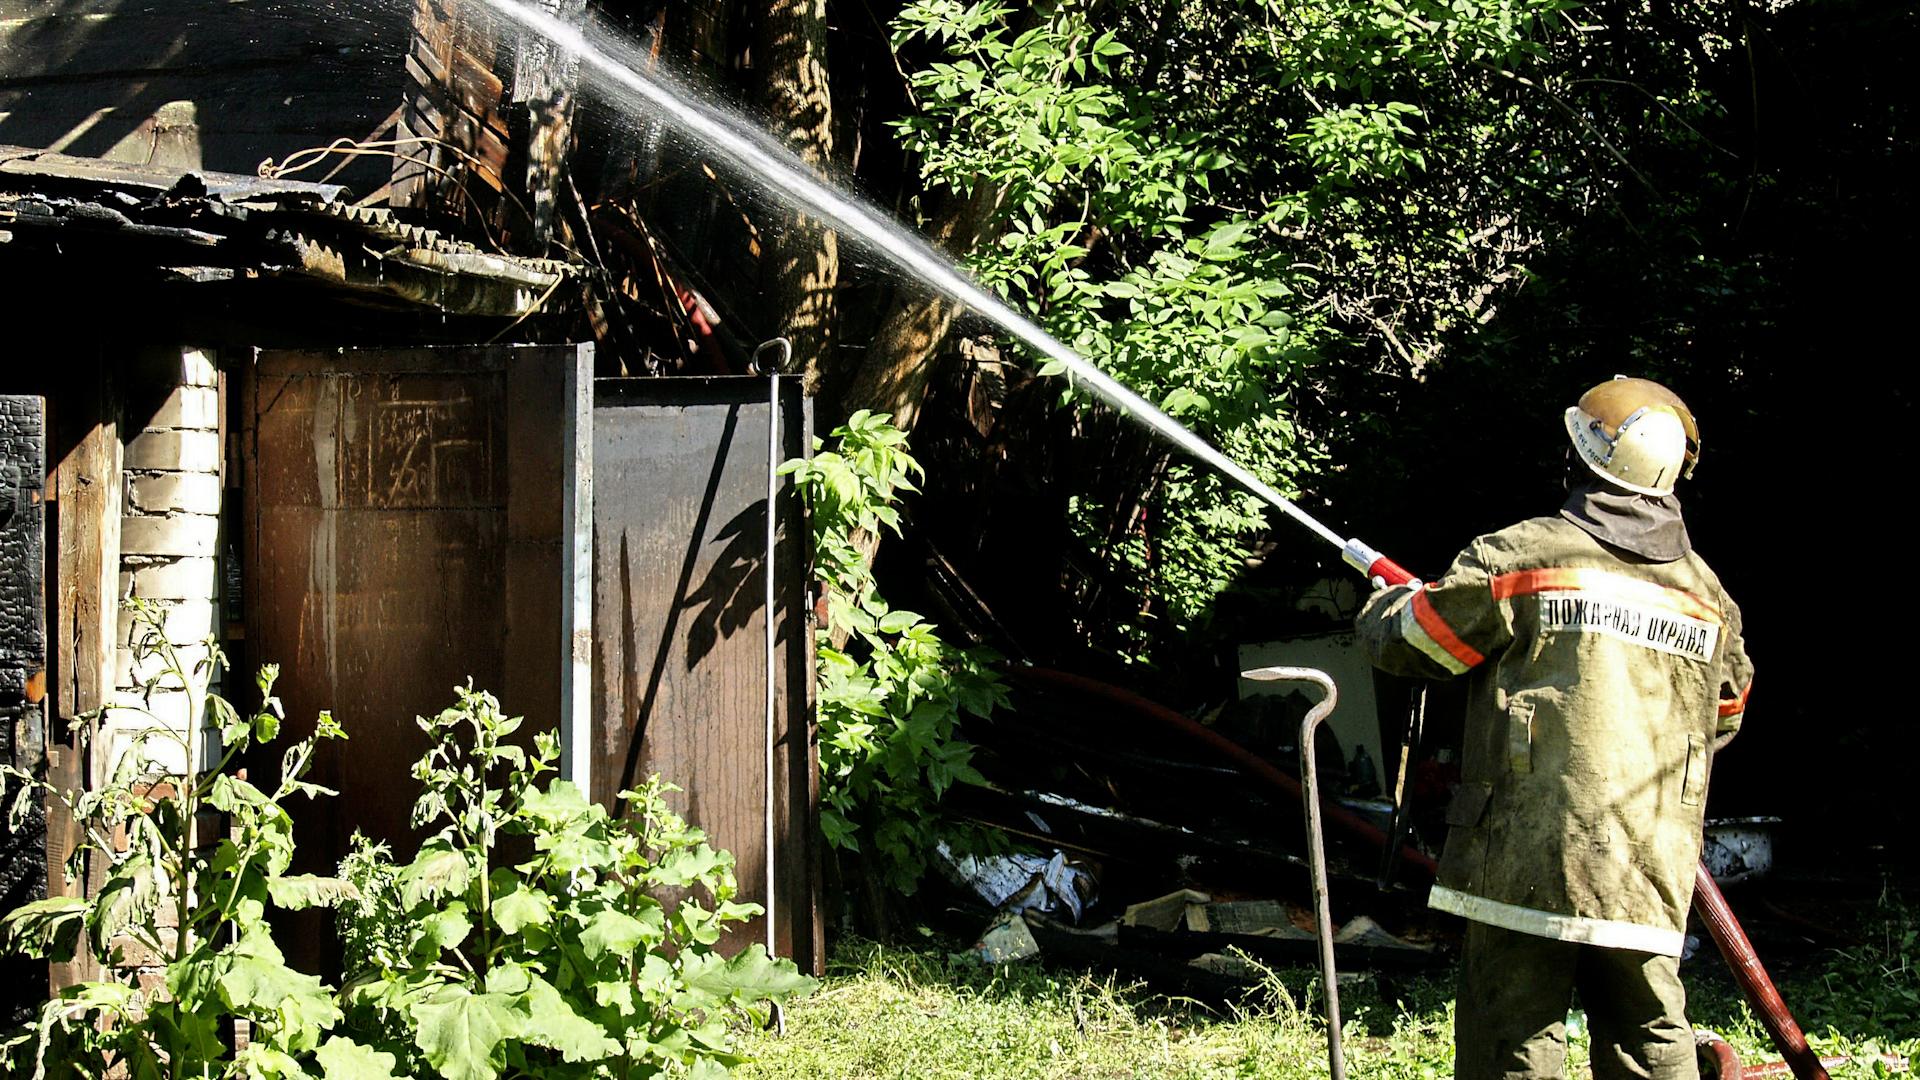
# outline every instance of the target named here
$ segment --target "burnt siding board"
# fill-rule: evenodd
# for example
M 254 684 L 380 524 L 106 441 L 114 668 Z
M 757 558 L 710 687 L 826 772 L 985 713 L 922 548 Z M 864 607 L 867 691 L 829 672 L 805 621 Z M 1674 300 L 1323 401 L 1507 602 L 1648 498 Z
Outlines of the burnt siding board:
M 50 4 L 33 0 L 0 0 L 0 143 L 44 147 L 60 143 L 66 152 L 251 174 L 262 160 L 343 138 L 366 138 L 400 105 L 408 15 L 402 4 L 321 4 L 303 0 L 150 0 L 128 3 L 94 0 Z M 349 184 L 367 191 L 383 182 L 389 163 L 371 158 L 354 167 Z
M 243 495 L 247 510 L 245 599 L 250 660 L 279 663 L 289 739 L 311 731 L 317 711 L 330 708 L 351 741 L 324 746 L 311 777 L 341 795 L 294 806 L 303 866 L 329 873 L 356 829 L 409 857 L 419 839 L 408 819 L 419 786 L 408 773 L 429 742 L 414 721 L 454 702 L 453 688 L 470 678 L 527 721 L 519 737 L 559 728 L 567 679 L 568 627 L 564 625 L 565 501 L 554 494 L 570 482 L 563 438 L 586 423 L 568 386 L 592 368 L 588 346 L 503 347 L 262 353 L 248 379 Z
M 43 400 L 32 396 L 0 395 L 0 760 L 39 775 L 44 763 L 44 727 L 42 716 L 45 683 L 44 496 L 46 471 Z M 46 896 L 45 808 L 35 806 L 17 829 L 0 817 L 0 913 Z M 0 957 L 0 1022 L 10 1027 L 28 1021 L 37 1002 L 44 1000 L 47 984 L 45 963 L 18 956 Z
M 657 774 L 682 788 L 668 800 L 718 846 L 734 853 L 742 900 L 766 901 L 765 536 L 769 431 L 768 382 L 757 378 L 600 380 L 596 385 L 594 417 L 594 798 L 603 802 Z M 818 969 L 816 767 L 809 709 L 812 645 L 806 600 L 806 526 L 790 483 L 782 479 L 776 509 L 776 816 L 776 948 L 808 969 Z M 781 460 L 806 453 L 810 417 L 795 380 L 781 380 Z M 729 934 L 729 950 L 764 940 L 764 924 L 758 918 Z
M 392 174 L 394 206 L 423 207 L 459 198 L 451 189 L 463 185 L 468 197 L 483 201 L 496 225 L 505 226 L 502 203 L 487 197 L 484 189 L 503 190 L 512 132 L 502 108 L 506 86 L 494 69 L 496 50 L 491 21 L 482 7 L 453 0 L 415 0 L 404 70 L 406 91 L 398 125 L 398 137 L 439 139 L 450 145 L 422 144 L 409 160 L 395 159 Z
M 117 674 L 121 530 L 125 492 L 121 419 L 122 349 L 99 344 L 91 348 L 53 339 L 34 343 L 31 330 L 22 353 L 61 356 L 57 383 L 45 392 L 51 407 L 48 576 L 54 581 L 49 616 L 51 629 L 49 718 L 48 773 L 51 784 L 68 791 L 85 787 L 89 772 L 87 746 L 75 717 L 102 707 L 110 698 Z M 48 801 L 47 885 L 51 895 L 80 896 L 105 873 L 102 861 L 82 852 L 75 874 L 69 877 L 66 864 L 84 839 L 80 826 L 57 800 Z M 50 963 L 49 983 L 56 990 L 98 977 L 99 970 L 89 950 L 81 949 L 70 961 Z M 62 326 L 37 331 L 70 337 L 70 330 Z M 37 310 L 29 301 L 20 310 Z

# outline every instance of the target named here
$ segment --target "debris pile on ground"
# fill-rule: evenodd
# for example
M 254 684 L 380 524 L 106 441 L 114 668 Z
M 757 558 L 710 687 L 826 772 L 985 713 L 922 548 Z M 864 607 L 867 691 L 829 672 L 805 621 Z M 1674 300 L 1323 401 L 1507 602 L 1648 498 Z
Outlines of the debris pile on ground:
M 1297 772 L 1298 750 L 1284 734 L 1296 730 L 1307 701 L 1282 697 L 1216 709 L 1202 721 L 1170 722 L 1166 708 L 1092 681 L 1024 668 L 1009 675 L 1017 689 L 1012 709 L 968 727 L 987 785 L 956 789 L 951 798 L 961 814 L 1009 834 L 1032 852 L 976 858 L 940 848 L 937 865 L 964 905 L 990 910 L 971 953 L 985 962 L 1000 963 L 1040 956 L 1119 967 L 1141 975 L 1233 981 L 1258 978 L 1260 965 L 1311 964 L 1316 948 Z M 1408 969 L 1433 964 L 1440 955 L 1423 899 L 1432 859 L 1416 846 L 1397 862 L 1383 861 L 1380 850 L 1394 824 L 1393 803 L 1346 776 L 1346 755 L 1323 733 L 1317 770 L 1336 792 L 1333 809 L 1342 812 L 1327 840 L 1337 878 L 1333 890 L 1335 955 L 1342 970 Z M 1230 757 L 1230 741 L 1265 769 Z

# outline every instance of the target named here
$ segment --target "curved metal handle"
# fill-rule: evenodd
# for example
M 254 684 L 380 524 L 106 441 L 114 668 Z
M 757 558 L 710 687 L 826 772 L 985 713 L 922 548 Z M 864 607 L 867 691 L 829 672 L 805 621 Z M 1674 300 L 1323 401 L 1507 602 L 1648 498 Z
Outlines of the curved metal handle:
M 1325 696 L 1311 707 L 1301 724 L 1300 739 L 1303 802 L 1307 824 L 1307 843 L 1315 902 L 1316 934 L 1318 941 L 1325 998 L 1331 1080 L 1346 1080 L 1330 912 L 1330 898 L 1324 850 L 1320 800 L 1313 748 L 1316 729 L 1337 705 L 1337 688 L 1332 678 L 1322 671 L 1310 668 L 1277 666 L 1244 671 L 1243 677 L 1260 681 L 1302 682 L 1319 685 Z
M 759 344 L 754 350 L 751 357 L 752 374 L 761 375 L 770 375 L 782 373 L 788 370 L 791 364 L 793 353 L 793 347 L 790 339 L 783 337 L 774 337 Z

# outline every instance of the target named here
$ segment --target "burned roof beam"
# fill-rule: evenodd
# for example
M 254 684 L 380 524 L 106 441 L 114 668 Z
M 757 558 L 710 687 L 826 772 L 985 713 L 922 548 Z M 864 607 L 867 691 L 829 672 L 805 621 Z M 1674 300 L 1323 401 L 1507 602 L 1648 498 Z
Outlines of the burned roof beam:
M 423 307 L 446 314 L 514 318 L 533 312 L 577 268 L 565 263 L 488 252 L 394 217 L 389 211 L 351 206 L 345 188 L 213 173 L 181 172 L 0 146 L 0 223 L 10 231 L 9 258 L 110 259 L 122 267 L 160 269 L 173 282 L 226 282 L 243 275 L 303 279 L 399 307 Z

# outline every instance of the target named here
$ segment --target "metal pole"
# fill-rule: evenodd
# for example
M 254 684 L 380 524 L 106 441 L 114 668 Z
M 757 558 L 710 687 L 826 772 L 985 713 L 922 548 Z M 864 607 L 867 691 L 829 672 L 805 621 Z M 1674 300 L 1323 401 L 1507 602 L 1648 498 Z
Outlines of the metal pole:
M 768 956 L 777 955 L 777 878 L 775 844 L 777 806 L 775 795 L 777 660 L 776 559 L 777 549 L 777 500 L 781 442 L 780 401 L 780 370 L 791 356 L 792 346 L 787 338 L 773 338 L 756 349 L 754 359 L 767 372 L 769 391 L 764 553 L 764 681 L 765 738 L 764 779 L 765 943 Z M 764 363 L 762 354 L 777 353 L 778 358 Z
M 1423 683 L 1412 693 L 1408 721 L 1403 731 L 1393 784 L 1393 810 L 1388 831 L 1388 843 L 1384 848 L 1377 883 L 1378 887 L 1385 890 L 1398 868 L 1400 851 L 1407 839 L 1410 825 L 1410 810 L 1406 788 L 1412 757 L 1423 736 L 1428 687 Z
M 1337 688 L 1328 674 L 1312 668 L 1270 667 L 1243 672 L 1244 677 L 1265 681 L 1306 682 L 1316 684 L 1325 692 L 1323 698 L 1311 707 L 1300 727 L 1300 751 L 1303 782 L 1302 794 L 1307 824 L 1307 841 L 1315 908 L 1315 918 L 1326 1010 L 1330 1080 L 1345 1080 L 1346 1076 L 1334 954 L 1329 888 L 1324 850 L 1319 790 L 1313 748 L 1318 725 L 1330 714 L 1337 702 Z

